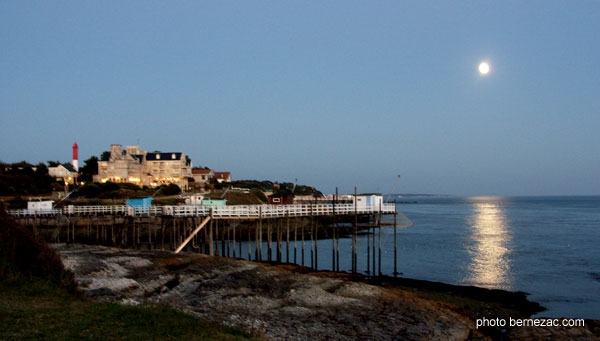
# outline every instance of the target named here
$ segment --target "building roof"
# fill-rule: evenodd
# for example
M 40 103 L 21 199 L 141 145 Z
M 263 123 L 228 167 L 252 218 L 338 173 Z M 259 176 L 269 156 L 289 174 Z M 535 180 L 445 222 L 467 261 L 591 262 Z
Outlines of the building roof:
M 77 173 L 77 172 L 73 167 L 71 164 L 63 164 L 63 167 L 68 170 L 68 171 L 73 173 Z
M 267 197 L 270 198 L 278 198 L 290 197 L 294 197 L 296 196 L 292 193 L 275 193 L 277 194 L 272 194 Z
M 230 172 L 214 172 L 214 176 L 213 177 L 217 179 L 227 179 L 231 177 L 231 176 Z
M 183 153 L 179 152 L 148 152 L 146 155 L 146 160 L 149 161 L 164 161 L 181 160 Z
M 210 169 L 192 169 L 192 174 L 207 175 L 211 173 L 213 171 Z
M 132 154 L 131 156 L 137 161 L 140 163 L 144 162 L 143 161 L 143 156 L 144 158 L 143 154 Z

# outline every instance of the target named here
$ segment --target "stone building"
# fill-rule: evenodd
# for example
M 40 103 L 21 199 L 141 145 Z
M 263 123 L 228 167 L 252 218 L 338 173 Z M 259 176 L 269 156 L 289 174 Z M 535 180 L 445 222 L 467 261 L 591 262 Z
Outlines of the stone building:
M 184 190 L 188 188 L 188 182 L 192 175 L 192 163 L 190 158 L 181 152 L 148 152 L 140 149 L 139 146 L 127 146 L 124 151 L 121 145 L 112 143 L 109 158 L 98 161 L 98 174 L 94 176 L 94 181 L 99 182 L 133 183 L 142 186 L 156 187 L 165 184 L 175 184 Z
M 214 172 L 213 178 L 214 177 L 218 183 L 229 182 L 231 182 L 231 173 L 229 172 Z
M 196 169 L 192 169 L 192 174 L 194 181 L 194 187 L 199 188 L 203 188 L 206 183 L 210 181 L 210 180 L 214 175 L 213 171 L 211 169 L 207 168 L 200 168 Z
M 74 184 L 79 174 L 70 164 L 58 164 L 60 165 L 48 167 L 48 171 L 49 175 L 53 177 L 58 181 L 64 181 L 65 185 L 70 184 Z

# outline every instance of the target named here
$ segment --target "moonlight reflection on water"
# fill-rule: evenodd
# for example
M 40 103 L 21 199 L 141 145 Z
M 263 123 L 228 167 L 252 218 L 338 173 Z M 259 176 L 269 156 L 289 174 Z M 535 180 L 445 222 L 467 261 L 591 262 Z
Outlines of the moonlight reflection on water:
M 490 202 L 489 198 L 484 202 L 477 202 L 477 198 L 473 199 L 474 214 L 466 220 L 470 226 L 472 231 L 471 238 L 474 243 L 473 247 L 469 252 L 471 259 L 468 269 L 467 281 L 476 285 L 489 288 L 498 288 L 510 290 L 512 286 L 510 272 L 510 262 L 509 257 L 512 238 L 509 229 L 509 223 L 502 208 L 501 202 Z

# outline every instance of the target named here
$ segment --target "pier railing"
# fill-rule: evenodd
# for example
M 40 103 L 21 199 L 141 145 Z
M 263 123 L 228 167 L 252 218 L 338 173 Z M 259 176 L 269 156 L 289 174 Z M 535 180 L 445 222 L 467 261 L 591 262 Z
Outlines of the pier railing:
M 316 216 L 348 215 L 361 214 L 396 214 L 395 204 L 386 203 L 376 206 L 372 205 L 336 204 L 326 203 L 324 204 L 302 204 L 280 205 L 240 205 L 218 206 L 136 206 L 114 205 L 78 206 L 70 205 L 60 209 L 38 210 L 16 209 L 8 210 L 8 214 L 16 218 L 38 217 L 47 217 L 63 215 L 70 216 L 88 216 L 119 215 L 139 217 L 144 216 L 204 217 L 209 216 L 216 218 L 246 218 L 250 219 L 255 218 L 305 217 Z

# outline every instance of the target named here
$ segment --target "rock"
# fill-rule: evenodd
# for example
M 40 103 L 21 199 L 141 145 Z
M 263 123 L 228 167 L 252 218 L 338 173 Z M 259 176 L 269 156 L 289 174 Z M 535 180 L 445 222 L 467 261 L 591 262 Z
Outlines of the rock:
M 66 265 L 74 272 L 76 281 L 82 284 L 81 290 L 92 298 L 130 304 L 167 304 L 204 318 L 222 321 L 227 325 L 240 327 L 254 334 L 276 339 L 323 339 L 336 340 L 359 339 L 447 339 L 464 340 L 469 338 L 486 339 L 475 330 L 474 321 L 447 305 L 419 297 L 410 290 L 399 291 L 358 282 L 279 270 L 275 267 L 246 261 L 187 253 L 176 255 L 170 252 L 141 250 L 118 250 L 110 248 L 75 244 L 71 249 L 55 245 Z M 542 331 L 522 331 L 509 330 L 508 335 L 516 338 L 547 337 Z M 579 331 L 565 331 L 564 336 L 586 338 L 589 334 Z

